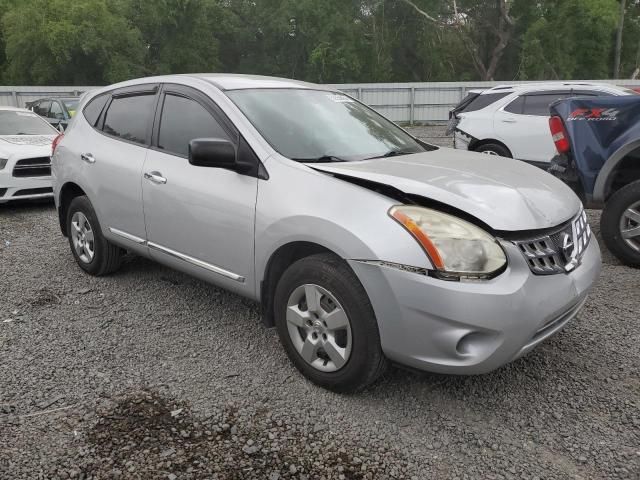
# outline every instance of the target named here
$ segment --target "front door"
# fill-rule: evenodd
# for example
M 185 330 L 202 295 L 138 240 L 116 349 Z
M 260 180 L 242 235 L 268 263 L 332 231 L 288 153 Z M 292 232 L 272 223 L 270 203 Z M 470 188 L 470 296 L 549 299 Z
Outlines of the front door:
M 150 253 L 157 260 L 237 292 L 252 295 L 254 288 L 254 223 L 258 179 L 225 169 L 195 166 L 188 163 L 188 147 L 191 140 L 197 138 L 223 138 L 238 144 L 238 132 L 211 99 L 194 89 L 175 85 L 167 85 L 163 88 L 156 118 L 153 143 L 144 165 L 142 182 L 145 220 Z

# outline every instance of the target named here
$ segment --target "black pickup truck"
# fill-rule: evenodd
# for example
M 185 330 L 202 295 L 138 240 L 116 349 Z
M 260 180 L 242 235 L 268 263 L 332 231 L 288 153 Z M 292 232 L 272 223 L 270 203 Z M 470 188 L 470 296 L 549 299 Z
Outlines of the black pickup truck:
M 603 209 L 601 220 L 601 233 L 605 243 L 614 255 L 627 265 L 640 268 L 640 97 L 635 96 L 605 97 L 579 97 L 557 101 L 550 106 L 551 117 L 549 123 L 558 154 L 551 162 L 549 171 L 569 184 L 582 199 L 587 207 Z

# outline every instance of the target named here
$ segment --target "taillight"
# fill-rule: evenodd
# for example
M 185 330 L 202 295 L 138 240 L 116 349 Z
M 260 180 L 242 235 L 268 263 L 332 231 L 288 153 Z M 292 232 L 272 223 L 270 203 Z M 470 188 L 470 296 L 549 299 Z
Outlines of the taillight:
M 64 133 L 61 133 L 53 140 L 52 145 L 52 150 L 51 155 L 53 156 L 58 145 L 63 138 L 64 137 Z
M 566 153 L 570 151 L 570 145 L 568 135 L 561 119 L 559 116 L 552 116 L 549 120 L 549 125 L 554 143 L 559 154 Z

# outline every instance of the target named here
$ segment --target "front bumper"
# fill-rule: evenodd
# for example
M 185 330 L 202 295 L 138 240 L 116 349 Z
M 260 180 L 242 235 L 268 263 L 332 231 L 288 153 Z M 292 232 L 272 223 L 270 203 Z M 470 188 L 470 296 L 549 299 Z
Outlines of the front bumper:
M 52 180 L 51 176 L 28 177 L 16 177 L 12 176 L 12 170 L 13 166 L 8 164 L 4 169 L 0 170 L 0 203 L 4 203 L 8 201 L 43 198 L 53 197 Z
M 596 239 L 592 238 L 579 267 L 570 273 L 543 276 L 533 274 L 515 244 L 502 242 L 510 263 L 506 271 L 492 280 L 469 282 L 450 282 L 393 268 L 357 261 L 349 262 L 367 291 L 377 317 L 383 350 L 386 356 L 393 361 L 418 369 L 443 373 L 466 374 L 479 374 L 491 371 L 529 352 L 538 344 L 563 328 L 578 312 L 584 303 L 589 291 L 597 279 L 601 268 L 600 253 Z

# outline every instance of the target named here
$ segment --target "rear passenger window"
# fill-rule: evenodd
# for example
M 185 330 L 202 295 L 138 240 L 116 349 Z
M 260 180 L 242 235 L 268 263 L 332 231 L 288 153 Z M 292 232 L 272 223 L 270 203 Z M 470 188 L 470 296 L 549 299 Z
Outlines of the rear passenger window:
M 95 126 L 98 119 L 106 103 L 110 96 L 109 94 L 103 94 L 97 96 L 91 100 L 89 102 L 83 109 L 83 114 L 87 121 L 90 125 Z
M 129 141 L 141 144 L 146 144 L 147 132 L 151 116 L 154 109 L 156 96 L 153 94 L 146 94 L 144 95 L 134 95 L 122 97 L 114 97 L 106 112 L 103 131 L 108 134 Z
M 192 99 L 172 94 L 167 94 L 164 101 L 160 123 L 158 139 L 158 148 L 170 153 L 185 157 L 188 156 L 189 141 L 196 138 L 218 138 L 229 139 L 228 135 L 220 124 L 205 107 Z
M 550 116 L 549 107 L 550 104 L 557 100 L 569 97 L 571 93 L 567 92 L 565 93 L 533 95 L 525 95 L 525 100 L 523 113 L 526 115 L 543 116 Z

